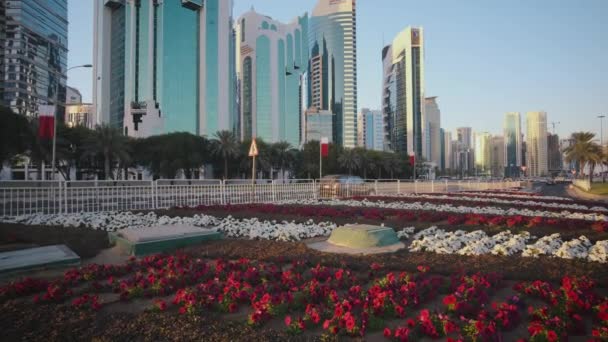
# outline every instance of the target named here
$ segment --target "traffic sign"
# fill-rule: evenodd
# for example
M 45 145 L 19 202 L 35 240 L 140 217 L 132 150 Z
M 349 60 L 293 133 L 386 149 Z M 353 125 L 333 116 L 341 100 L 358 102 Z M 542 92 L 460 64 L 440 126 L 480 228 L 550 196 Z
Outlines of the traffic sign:
M 252 157 L 258 156 L 259 153 L 258 150 L 257 146 L 256 141 L 257 140 L 253 139 L 251 144 L 249 152 L 249 156 Z

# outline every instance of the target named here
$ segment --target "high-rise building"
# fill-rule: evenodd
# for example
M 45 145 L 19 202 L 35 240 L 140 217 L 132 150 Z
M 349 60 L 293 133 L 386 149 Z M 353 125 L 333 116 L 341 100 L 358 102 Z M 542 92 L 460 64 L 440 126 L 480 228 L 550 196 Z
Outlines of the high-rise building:
M 560 142 L 558 134 L 550 134 L 550 132 L 547 136 L 548 161 L 548 170 L 553 174 L 558 174 L 562 169 L 562 153 L 560 147 Z
M 99 121 L 123 128 L 127 134 L 139 137 L 181 131 L 210 136 L 220 130 L 236 130 L 236 105 L 235 36 L 232 24 L 232 0 L 183 1 L 104 0 L 95 2 L 94 37 L 94 71 L 93 102 Z
M 441 146 L 442 144 L 441 153 L 442 156 L 441 161 L 441 169 L 444 171 L 449 170 L 453 170 L 455 169 L 453 161 L 453 156 L 452 147 L 453 149 L 452 133 L 446 130 L 441 129 L 442 133 L 441 136 Z
M 492 165 L 492 135 L 486 132 L 475 134 L 475 171 L 476 175 L 485 176 L 491 175 Z
M 562 170 L 569 172 L 573 171 L 571 170 L 576 170 L 576 162 L 574 161 L 567 161 L 565 150 L 574 143 L 574 140 L 570 138 L 566 139 L 562 139 L 560 142 L 560 147 L 562 163 Z
M 68 86 L 66 91 L 65 108 L 65 125 L 69 127 L 83 126 L 91 129 L 95 127 L 96 123 L 93 113 L 93 108 L 91 103 L 82 103 L 82 95 L 78 89 Z
M 425 136 L 425 142 L 428 162 L 429 161 L 439 165 L 441 164 L 441 115 L 440 110 L 436 101 L 437 97 L 429 97 L 425 99 L 425 116 L 426 120 L 424 138 Z
M 534 177 L 548 176 L 548 161 L 547 138 L 547 117 L 546 112 L 527 112 L 527 138 L 526 142 L 527 150 L 527 175 Z
M 38 113 L 38 106 L 45 104 L 56 104 L 58 119 L 63 120 L 65 112 L 63 102 L 66 96 L 68 37 L 68 31 L 67 0 L 22 0 L 6 1 L 2 0 L 0 4 L 0 105 L 11 108 L 14 112 L 31 117 L 36 117 Z
M 459 143 L 458 148 L 458 161 L 457 163 L 459 168 L 462 172 L 462 174 L 469 175 L 473 175 L 475 166 L 475 156 L 473 136 L 473 131 L 471 127 L 461 127 L 456 129 L 456 139 Z
M 309 46 L 307 107 L 320 112 L 327 111 L 333 114 L 333 141 L 349 148 L 355 147 L 357 143 L 357 74 L 356 13 L 356 0 L 319 0 L 309 20 L 308 37 Z
M 66 91 L 66 96 L 65 101 L 66 105 L 69 104 L 78 104 L 82 103 L 82 96 L 79 90 L 75 88 L 67 86 Z
M 257 13 L 252 9 L 241 16 L 236 23 L 237 45 L 237 71 L 240 88 L 239 100 L 241 117 L 240 123 L 241 138 L 245 140 L 257 137 L 269 142 L 287 141 L 294 147 L 300 146 L 300 125 L 302 93 L 301 80 L 306 71 L 308 48 L 307 32 L 308 22 L 307 14 L 297 18 L 288 24 L 284 24 L 264 15 Z
M 428 157 L 426 140 L 423 136 L 426 128 L 424 93 L 424 47 L 423 28 L 408 27 L 397 35 L 391 45 L 384 47 L 382 52 L 383 70 L 383 109 L 385 118 L 386 136 L 388 147 L 392 151 L 406 155 L 414 154 L 418 157 Z
M 369 150 L 383 151 L 384 147 L 384 120 L 382 111 L 378 110 L 371 110 L 367 108 L 363 108 L 359 114 L 361 126 L 357 128 L 361 130 L 361 144 L 358 146 L 364 147 Z
M 504 137 L 500 136 L 492 136 L 491 166 L 491 173 L 492 177 L 504 177 L 505 168 L 504 164 L 505 158 L 505 146 Z
M 505 145 L 505 159 L 504 161 L 505 169 L 504 173 L 506 177 L 513 177 L 511 178 L 519 177 L 521 168 L 523 166 L 522 151 L 522 139 L 521 120 L 520 113 L 516 112 L 510 112 L 505 115 L 503 128 Z

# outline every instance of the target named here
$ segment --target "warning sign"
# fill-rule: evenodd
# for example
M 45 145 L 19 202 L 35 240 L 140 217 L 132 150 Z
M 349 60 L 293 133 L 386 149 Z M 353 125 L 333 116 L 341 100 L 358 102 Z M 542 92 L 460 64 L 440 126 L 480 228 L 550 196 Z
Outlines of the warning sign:
M 250 147 L 249 154 L 250 157 L 258 156 L 259 153 L 258 150 L 257 146 L 256 141 L 257 140 L 253 139 Z

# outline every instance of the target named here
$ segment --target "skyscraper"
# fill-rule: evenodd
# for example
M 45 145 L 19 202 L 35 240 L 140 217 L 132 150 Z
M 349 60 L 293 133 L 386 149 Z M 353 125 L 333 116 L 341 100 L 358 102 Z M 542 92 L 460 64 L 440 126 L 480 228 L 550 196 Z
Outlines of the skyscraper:
M 547 137 L 548 161 L 548 169 L 551 173 L 558 174 L 562 169 L 562 153 L 560 147 L 560 142 L 558 134 L 548 134 Z
M 236 112 L 235 42 L 232 26 L 232 0 L 214 0 L 200 1 L 168 1 L 109 0 L 95 2 L 94 69 L 93 103 L 100 122 L 123 128 L 127 134 L 138 137 L 181 131 L 210 136 L 219 130 L 235 130 Z
M 492 139 L 491 166 L 492 164 L 491 170 L 492 169 L 491 175 L 494 177 L 504 177 L 505 168 L 504 164 L 505 158 L 505 148 L 504 137 L 500 136 L 493 136 Z
M 481 175 L 488 176 L 491 174 L 492 164 L 492 137 L 490 133 L 484 132 L 475 135 L 475 167 L 476 175 Z
M 429 97 L 425 99 L 425 109 L 426 125 L 425 134 L 424 134 L 428 161 L 432 162 L 438 165 L 442 164 L 441 163 L 441 113 L 436 101 L 437 97 Z
M 241 138 L 246 140 L 256 136 L 268 142 L 286 141 L 296 148 L 300 142 L 301 93 L 301 79 L 306 71 L 308 48 L 307 34 L 308 20 L 307 14 L 297 18 L 289 24 L 284 24 L 256 12 L 252 9 L 241 16 L 236 23 L 238 57 L 237 72 L 240 86 Z
M 382 52 L 383 70 L 383 101 L 388 149 L 404 155 L 414 154 L 419 157 L 428 157 L 426 141 L 423 136 L 426 128 L 424 95 L 424 41 L 422 28 L 416 28 L 408 27 L 397 35 L 391 45 L 385 46 Z
M 547 138 L 547 116 L 545 112 L 527 112 L 527 137 L 526 141 L 527 151 L 527 175 L 534 177 L 548 176 L 548 161 Z
M 505 154 L 505 162 L 504 160 L 505 170 L 504 172 L 506 177 L 519 177 L 521 168 L 523 166 L 522 161 L 522 141 L 521 120 L 520 113 L 516 112 L 510 112 L 505 115 L 503 128 L 504 130 Z
M 472 174 L 474 170 L 475 166 L 475 160 L 473 135 L 473 131 L 471 127 L 461 127 L 456 129 L 457 135 L 456 139 L 459 143 L 459 148 L 457 152 L 458 156 L 458 165 L 463 174 Z
M 442 158 L 441 169 L 445 171 L 446 170 L 451 170 L 455 169 L 453 161 L 453 154 L 452 150 L 453 144 L 452 137 L 452 133 L 441 128 L 442 133 L 441 138 L 442 136 Z
M 58 104 L 57 114 L 59 120 L 63 120 L 65 111 L 63 105 L 66 95 L 68 36 L 67 0 L 24 0 L 6 1 L 2 0 L 0 6 L 0 105 L 8 107 L 18 114 L 34 117 L 38 116 L 38 106 L 44 104 Z
M 371 110 L 367 108 L 363 108 L 359 115 L 361 117 L 362 131 L 362 146 L 369 150 L 383 151 L 384 147 L 384 121 L 382 113 L 380 110 Z
M 319 0 L 310 17 L 308 33 L 309 46 L 307 107 L 314 112 L 326 112 L 331 113 L 333 120 L 333 141 L 346 147 L 355 147 L 357 143 L 357 75 L 356 22 L 356 0 Z

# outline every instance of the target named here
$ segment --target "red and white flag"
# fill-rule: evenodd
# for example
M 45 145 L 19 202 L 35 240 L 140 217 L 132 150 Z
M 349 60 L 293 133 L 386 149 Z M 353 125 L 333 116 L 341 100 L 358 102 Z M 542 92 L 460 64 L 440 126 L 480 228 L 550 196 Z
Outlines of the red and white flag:
M 412 167 L 413 165 L 414 167 L 415 163 L 416 158 L 414 153 L 410 153 L 412 154 L 409 154 L 409 162 Z
M 321 138 L 320 146 L 321 152 L 321 156 L 323 157 L 327 157 L 329 154 L 329 139 L 327 138 Z
M 39 105 L 39 111 L 38 118 L 39 122 L 38 133 L 39 137 L 45 139 L 53 139 L 54 135 L 55 105 Z

